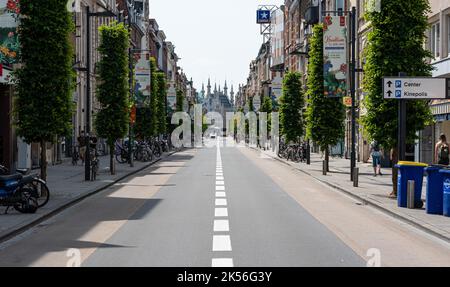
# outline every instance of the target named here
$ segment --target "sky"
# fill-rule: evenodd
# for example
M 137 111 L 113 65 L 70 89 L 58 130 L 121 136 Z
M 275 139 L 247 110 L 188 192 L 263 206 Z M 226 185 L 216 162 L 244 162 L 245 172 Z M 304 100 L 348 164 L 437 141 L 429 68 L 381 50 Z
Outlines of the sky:
M 224 80 L 227 80 L 229 89 L 233 83 L 236 93 L 238 85 L 246 83 L 251 60 L 255 59 L 263 40 L 260 34 L 260 27 L 256 23 L 256 12 L 258 5 L 265 5 L 269 4 L 278 5 L 284 1 L 240 0 L 150 0 L 150 17 L 156 19 L 160 28 L 164 31 L 167 37 L 167 41 L 171 41 L 175 45 L 177 54 L 181 59 L 178 66 L 182 67 L 188 78 L 192 77 L 195 87 L 200 91 L 202 83 L 206 85 L 209 76 L 214 90 L 214 81 L 223 88 Z

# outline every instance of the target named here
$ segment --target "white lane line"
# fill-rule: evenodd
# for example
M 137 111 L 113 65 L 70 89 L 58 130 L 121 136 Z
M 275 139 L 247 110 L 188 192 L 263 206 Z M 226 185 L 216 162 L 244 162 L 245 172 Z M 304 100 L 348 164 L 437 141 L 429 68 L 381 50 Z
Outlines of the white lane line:
M 223 176 L 216 176 L 216 181 L 218 181 L 222 180 L 223 182 L 224 178 Z
M 216 186 L 224 185 L 225 184 L 224 181 L 216 181 Z
M 230 236 L 228 235 L 214 235 L 213 238 L 213 251 L 232 251 Z
M 229 221 L 227 220 L 214 220 L 214 232 L 228 232 L 229 230 Z
M 233 259 L 231 258 L 215 258 L 213 259 L 212 260 L 212 267 L 234 267 L 233 263 Z
M 215 217 L 228 217 L 228 209 L 226 208 L 215 208 Z
M 227 206 L 227 200 L 225 199 L 219 198 L 215 200 L 215 205 L 218 206 Z
M 216 191 L 225 191 L 225 186 L 216 186 Z
M 226 197 L 226 193 L 224 192 L 216 192 L 216 197 L 219 197 L 217 198 L 222 197 Z

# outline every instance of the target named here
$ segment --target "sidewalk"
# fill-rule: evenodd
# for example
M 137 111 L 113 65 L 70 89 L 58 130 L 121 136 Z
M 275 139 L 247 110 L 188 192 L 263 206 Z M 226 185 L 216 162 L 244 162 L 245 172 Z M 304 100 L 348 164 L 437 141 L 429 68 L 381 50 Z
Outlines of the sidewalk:
M 382 168 L 382 176 L 373 177 L 373 171 L 372 164 L 368 163 L 356 163 L 360 170 L 359 183 L 359 187 L 355 188 L 350 180 L 350 160 L 338 158 L 330 158 L 330 171 L 325 177 L 322 173 L 322 162 L 323 160 L 319 154 L 311 154 L 311 166 L 304 163 L 294 163 L 278 158 L 276 154 L 271 151 L 262 151 L 263 155 L 273 158 L 291 166 L 302 172 L 307 174 L 323 183 L 324 183 L 362 201 L 363 204 L 368 204 L 393 216 L 417 227 L 440 238 L 450 242 L 450 218 L 439 215 L 430 215 L 425 213 L 425 206 L 421 209 L 414 209 L 398 208 L 396 199 L 389 198 L 392 188 L 392 172 L 390 168 Z M 424 177 L 422 199 L 426 199 L 426 177 Z
M 172 155 L 174 152 L 164 154 L 160 159 L 145 163 L 136 161 L 135 160 L 133 169 L 127 164 L 118 164 L 116 161 L 116 175 L 112 176 L 109 172 L 109 156 L 100 157 L 100 169 L 96 181 L 88 182 L 84 181 L 84 165 L 79 161 L 77 166 L 73 166 L 71 160 L 63 160 L 62 164 L 48 167 L 48 173 L 47 182 L 50 192 L 50 199 L 47 205 L 41 208 L 34 214 L 22 214 L 10 208 L 7 214 L 3 214 L 6 207 L 0 208 L 0 242 L 4 241 L 16 235 L 37 224 L 77 202 L 104 189 L 133 174 L 152 165 L 160 160 Z

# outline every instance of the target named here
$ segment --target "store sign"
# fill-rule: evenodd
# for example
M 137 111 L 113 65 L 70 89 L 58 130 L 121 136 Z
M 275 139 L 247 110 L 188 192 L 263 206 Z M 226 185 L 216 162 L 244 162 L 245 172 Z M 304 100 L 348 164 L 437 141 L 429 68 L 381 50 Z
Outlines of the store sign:
M 0 0 L 0 62 L 2 66 L 3 73 L 0 79 L 0 83 L 9 83 L 9 71 L 13 71 L 13 65 L 18 63 L 18 57 L 20 46 L 18 38 L 18 32 L 17 30 L 19 23 L 20 5 L 19 0 Z
M 135 68 L 135 101 L 138 106 L 142 106 L 145 102 L 149 100 L 151 92 L 151 80 L 150 57 L 150 53 L 136 53 L 135 56 L 136 63 Z
M 343 97 L 347 95 L 348 86 L 347 85 L 348 72 L 347 45 L 347 22 L 345 16 L 326 16 L 324 19 L 323 52 L 324 58 L 323 62 L 324 68 L 324 94 L 328 97 Z
M 260 110 L 261 104 L 261 98 L 260 96 L 256 96 L 254 97 L 253 98 L 253 107 L 255 112 L 258 112 Z
M 352 105 L 352 98 L 347 96 L 345 97 L 343 97 L 343 104 L 347 107 L 351 107 Z
M 271 22 L 271 11 L 269 10 L 257 10 L 257 24 L 270 24 Z

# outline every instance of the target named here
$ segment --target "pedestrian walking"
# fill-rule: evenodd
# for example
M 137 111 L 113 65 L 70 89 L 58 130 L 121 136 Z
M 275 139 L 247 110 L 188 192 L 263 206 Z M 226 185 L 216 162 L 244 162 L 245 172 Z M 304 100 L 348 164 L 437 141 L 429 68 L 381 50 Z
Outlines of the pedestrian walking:
M 82 163 L 84 163 L 86 150 L 86 143 L 85 132 L 83 131 L 81 131 L 80 135 L 77 139 L 79 147 L 79 150 L 80 158 L 82 161 Z
M 435 163 L 439 164 L 440 165 L 449 165 L 450 163 L 450 159 L 449 155 L 450 151 L 449 144 L 447 143 L 446 136 L 445 134 L 441 134 L 439 138 L 439 142 L 436 144 L 435 149 Z
M 382 176 L 381 169 L 381 165 L 382 153 L 379 145 L 377 141 L 374 141 L 371 145 L 371 150 L 370 150 L 372 157 L 374 171 L 374 175 L 375 177 L 378 175 Z

